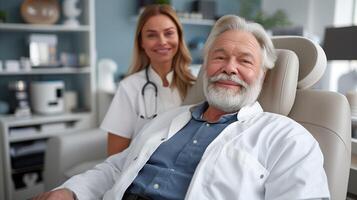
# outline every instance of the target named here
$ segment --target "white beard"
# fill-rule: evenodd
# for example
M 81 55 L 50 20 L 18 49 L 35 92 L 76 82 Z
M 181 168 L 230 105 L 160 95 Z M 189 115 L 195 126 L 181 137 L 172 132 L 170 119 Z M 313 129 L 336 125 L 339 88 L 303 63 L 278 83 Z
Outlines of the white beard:
M 235 75 L 230 76 L 222 73 L 212 77 L 208 79 L 206 72 L 205 72 L 203 80 L 204 92 L 206 99 L 210 105 L 227 113 L 237 112 L 239 110 L 243 107 L 254 103 L 257 99 L 260 93 L 264 79 L 264 73 L 261 71 L 258 77 L 251 85 L 249 85 Z M 236 82 L 240 85 L 240 89 L 232 89 L 219 87 L 214 85 L 214 81 L 215 82 L 220 80 L 228 80 Z

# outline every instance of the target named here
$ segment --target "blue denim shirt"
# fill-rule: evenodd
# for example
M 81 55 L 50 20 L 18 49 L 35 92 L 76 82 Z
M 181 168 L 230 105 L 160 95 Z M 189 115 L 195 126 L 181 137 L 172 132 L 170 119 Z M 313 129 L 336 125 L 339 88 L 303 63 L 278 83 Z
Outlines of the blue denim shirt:
M 157 200 L 175 200 L 184 199 L 186 193 L 195 170 L 207 146 L 219 135 L 221 131 L 231 123 L 237 120 L 237 114 L 229 114 L 222 116 L 216 123 L 208 123 L 202 119 L 203 113 L 209 105 L 205 102 L 197 106 L 192 109 L 192 117 L 186 126 L 168 140 L 162 143 L 153 154 L 141 170 L 127 191 L 135 194 L 139 194 Z

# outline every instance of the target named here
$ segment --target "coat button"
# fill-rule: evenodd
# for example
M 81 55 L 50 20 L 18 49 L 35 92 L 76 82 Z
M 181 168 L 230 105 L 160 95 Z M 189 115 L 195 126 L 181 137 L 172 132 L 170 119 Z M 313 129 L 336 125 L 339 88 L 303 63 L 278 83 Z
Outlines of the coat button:
M 159 189 L 160 187 L 160 185 L 158 184 L 154 184 L 153 187 L 155 189 Z

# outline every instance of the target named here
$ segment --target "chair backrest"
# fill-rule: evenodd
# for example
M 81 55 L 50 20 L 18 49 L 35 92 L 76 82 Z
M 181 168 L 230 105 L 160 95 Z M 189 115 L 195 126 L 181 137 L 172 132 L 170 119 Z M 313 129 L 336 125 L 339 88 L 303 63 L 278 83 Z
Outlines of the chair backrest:
M 274 45 L 277 50 L 278 58 L 273 69 L 268 71 L 264 82 L 262 91 L 258 99 L 264 110 L 289 116 L 304 126 L 315 137 L 319 144 L 324 155 L 324 166 L 328 179 L 331 198 L 338 200 L 346 198 L 349 172 L 351 157 L 351 128 L 350 109 L 347 100 L 343 95 L 333 92 L 313 90 L 309 88 L 317 82 L 323 74 L 326 66 L 326 57 L 324 52 L 320 46 L 308 39 L 297 36 L 280 36 L 272 38 Z M 190 90 L 183 104 L 190 104 L 197 103 L 205 99 L 203 92 L 203 79 L 204 73 L 201 68 L 196 84 Z

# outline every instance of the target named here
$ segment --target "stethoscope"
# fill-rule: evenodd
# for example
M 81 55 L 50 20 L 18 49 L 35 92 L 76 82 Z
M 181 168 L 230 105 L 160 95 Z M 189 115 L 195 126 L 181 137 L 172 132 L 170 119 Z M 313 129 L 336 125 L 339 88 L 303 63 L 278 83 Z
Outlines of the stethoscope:
M 157 86 L 154 82 L 150 81 L 149 76 L 149 67 L 148 65 L 145 69 L 146 82 L 142 88 L 141 90 L 141 94 L 143 98 L 144 104 L 144 111 L 145 115 L 140 115 L 140 118 L 145 119 L 152 119 L 156 117 L 157 116 L 157 112 L 158 90 Z M 145 96 L 145 90 L 150 86 L 152 86 L 154 90 L 155 94 L 155 104 L 154 115 L 153 113 L 150 117 L 148 114 L 147 111 L 147 106 Z

